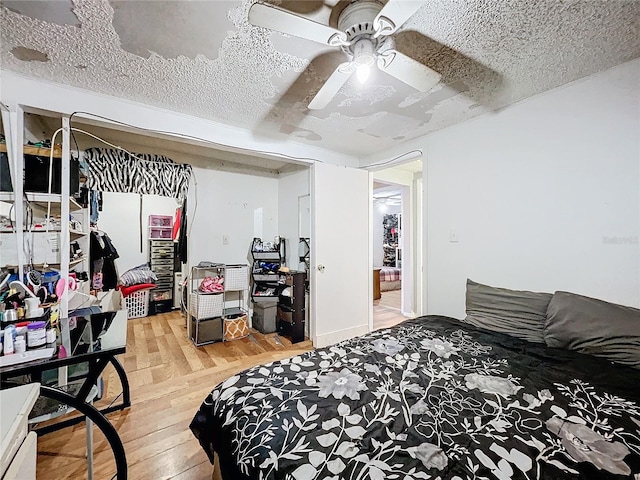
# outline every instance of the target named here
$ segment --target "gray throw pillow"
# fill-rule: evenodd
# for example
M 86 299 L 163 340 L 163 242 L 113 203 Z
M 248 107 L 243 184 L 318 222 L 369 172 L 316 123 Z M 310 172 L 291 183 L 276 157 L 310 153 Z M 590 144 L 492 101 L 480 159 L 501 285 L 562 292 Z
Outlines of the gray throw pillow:
M 520 291 L 483 285 L 467 279 L 466 302 L 466 315 L 465 322 L 480 327 L 494 331 L 505 333 L 515 337 L 536 343 L 544 343 L 543 332 L 546 316 L 547 308 L 552 296 L 551 294 L 525 291 Z
M 592 298 L 566 292 L 559 291 L 554 294 L 547 311 L 547 319 L 544 330 L 544 340 L 548 346 L 559 347 L 606 358 L 612 361 L 629 365 L 640 369 L 640 310 L 635 308 L 615 304 Z

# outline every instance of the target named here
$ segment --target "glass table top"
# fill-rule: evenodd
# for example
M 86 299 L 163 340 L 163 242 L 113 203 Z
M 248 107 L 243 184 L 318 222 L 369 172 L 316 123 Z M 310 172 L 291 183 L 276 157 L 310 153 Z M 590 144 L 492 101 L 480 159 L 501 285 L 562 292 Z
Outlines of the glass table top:
M 126 348 L 127 320 L 126 310 L 117 312 L 109 312 L 71 317 L 60 321 L 60 333 L 55 344 L 47 344 L 43 348 L 54 348 L 53 356 L 0 367 L 0 374 L 13 376 L 82 362 L 102 356 L 115 355 L 124 352 Z

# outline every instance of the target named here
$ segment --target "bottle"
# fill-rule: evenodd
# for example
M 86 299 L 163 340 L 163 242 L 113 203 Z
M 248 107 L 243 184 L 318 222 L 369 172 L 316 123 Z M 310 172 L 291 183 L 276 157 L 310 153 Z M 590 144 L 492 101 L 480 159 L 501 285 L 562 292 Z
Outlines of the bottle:
M 27 344 L 28 348 L 37 348 L 45 346 L 46 342 L 46 321 L 38 321 L 36 322 L 32 322 L 27 325 Z
M 10 355 L 14 353 L 13 338 L 12 332 L 10 328 L 6 327 L 4 333 L 4 354 L 5 356 Z
M 20 335 L 15 338 L 14 345 L 14 349 L 16 354 L 24 353 L 26 350 L 26 344 L 24 336 Z
M 56 331 L 55 329 L 51 328 L 46 330 L 46 342 L 47 344 L 51 344 L 55 343 L 57 338 Z

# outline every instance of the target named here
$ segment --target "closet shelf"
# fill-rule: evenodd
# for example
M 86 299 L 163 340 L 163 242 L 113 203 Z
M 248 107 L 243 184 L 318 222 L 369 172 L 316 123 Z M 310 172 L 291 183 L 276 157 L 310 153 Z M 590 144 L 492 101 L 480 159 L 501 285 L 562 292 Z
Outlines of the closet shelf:
M 87 235 L 90 233 L 77 230 L 69 230 L 70 238 L 72 239 L 76 239 Z
M 51 152 L 50 148 L 41 147 L 37 147 L 32 145 L 23 145 L 23 155 L 33 155 L 37 156 L 50 157 Z M 62 158 L 62 146 L 58 145 L 54 145 L 54 151 L 53 158 Z M 4 144 L 0 144 L 0 152 L 7 152 L 7 148 L 6 143 L 2 143 Z
M 77 258 L 69 261 L 69 265 L 70 267 L 78 264 L 82 262 L 86 259 L 86 256 L 82 256 L 82 257 Z
M 58 228 L 53 229 L 48 229 L 50 230 L 41 229 L 29 231 L 26 231 L 25 234 L 54 233 L 59 233 L 62 231 Z M 88 235 L 90 233 L 76 230 L 69 230 L 70 238 L 75 239 Z M 14 229 L 4 228 L 0 228 L 0 233 L 14 233 L 17 231 Z
M 34 208 L 45 211 L 47 210 L 47 203 L 50 198 L 51 200 L 51 214 L 60 214 L 61 208 L 60 209 L 61 198 L 61 194 L 54 194 L 26 192 L 25 195 L 30 205 Z M 15 202 L 15 194 L 12 192 L 0 192 L 0 201 L 9 202 Z M 69 208 L 70 212 L 74 212 L 82 210 L 83 207 L 79 204 L 71 197 L 69 197 Z

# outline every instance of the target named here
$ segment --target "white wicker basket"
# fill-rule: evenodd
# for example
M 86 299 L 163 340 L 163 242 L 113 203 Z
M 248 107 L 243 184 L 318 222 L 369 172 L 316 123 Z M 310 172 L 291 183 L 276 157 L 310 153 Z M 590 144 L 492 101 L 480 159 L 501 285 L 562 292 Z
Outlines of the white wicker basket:
M 145 317 L 148 315 L 149 301 L 149 289 L 142 290 L 139 290 L 131 294 L 124 298 L 128 317 L 128 319 Z
M 225 280 L 224 285 L 226 291 L 237 291 L 248 290 L 249 280 L 249 269 L 248 265 L 241 264 L 239 265 L 227 265 L 225 268 Z
M 223 310 L 223 293 L 209 294 L 201 294 L 191 291 L 189 301 L 189 308 L 190 314 L 198 320 L 217 317 L 221 317 Z

